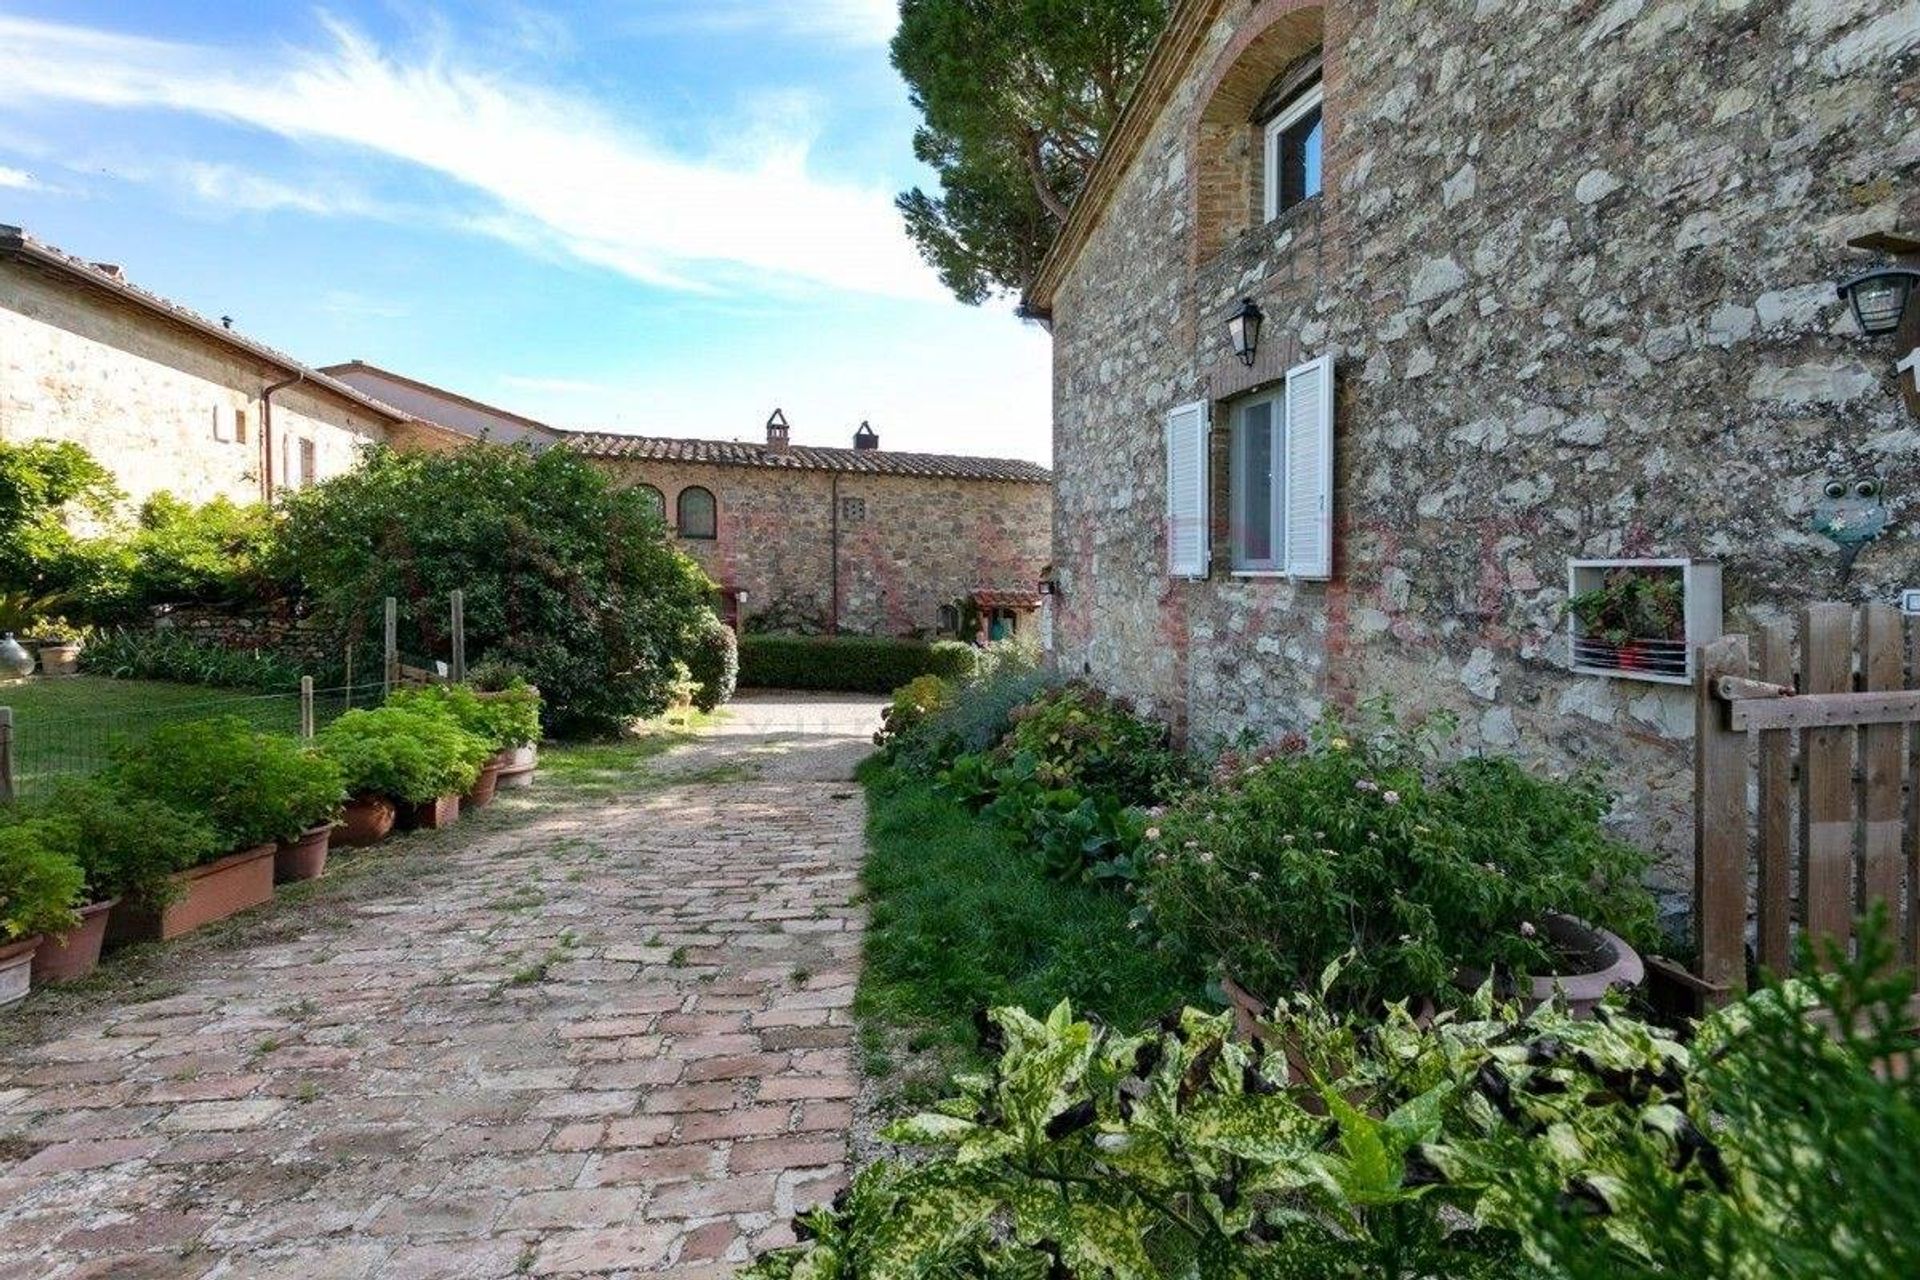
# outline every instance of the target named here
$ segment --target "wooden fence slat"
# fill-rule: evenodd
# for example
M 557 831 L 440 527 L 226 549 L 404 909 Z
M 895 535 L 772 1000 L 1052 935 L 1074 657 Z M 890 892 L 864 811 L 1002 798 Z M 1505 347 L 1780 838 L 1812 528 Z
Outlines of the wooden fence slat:
M 1805 735 L 1802 801 L 1806 827 L 1801 879 L 1804 925 L 1812 937 L 1845 940 L 1851 932 L 1854 870 L 1854 819 L 1853 748 L 1857 732 L 1851 725 L 1810 729 Z M 1853 608 L 1844 604 L 1818 604 L 1807 608 L 1803 630 L 1804 689 L 1810 694 L 1851 692 L 1853 677 Z
M 1811 694 L 1786 698 L 1744 698 L 1728 703 L 1730 727 L 1743 731 L 1884 725 L 1920 722 L 1920 691 Z
M 1909 786 L 1907 846 L 1907 878 L 1911 894 L 1911 904 L 1906 923 L 1906 954 L 1910 965 L 1920 966 L 1920 776 L 1915 776 Z M 1908 648 L 1909 686 L 1920 687 L 1920 624 L 1909 628 Z M 1908 745 L 1910 766 L 1920 775 L 1920 725 L 1910 732 Z
M 1761 966 L 1777 974 L 1785 974 L 1791 965 L 1792 873 L 1792 833 L 1791 730 L 1776 730 L 1758 734 L 1757 951 Z M 1760 631 L 1758 656 L 1759 680 L 1788 687 L 1793 681 L 1792 631 L 1783 623 L 1772 623 Z
M 0 803 L 11 803 L 15 796 L 12 744 L 14 728 L 13 710 L 8 707 L 0 707 Z
M 1699 650 L 1696 731 L 1695 926 L 1701 978 L 1714 989 L 1713 1004 L 1738 995 L 1745 986 L 1746 869 L 1748 853 L 1747 810 L 1747 744 L 1745 735 L 1730 729 L 1714 689 L 1720 676 L 1750 676 L 1748 641 L 1744 636 L 1724 636 Z
M 1871 724 L 1863 730 L 1861 749 L 1864 792 L 1860 912 L 1864 913 L 1875 898 L 1886 902 L 1896 927 L 1902 920 L 1902 850 L 1903 730 L 1896 724 Z M 1865 608 L 1862 673 L 1866 691 L 1899 690 L 1904 682 L 1903 617 L 1894 607 L 1875 603 Z

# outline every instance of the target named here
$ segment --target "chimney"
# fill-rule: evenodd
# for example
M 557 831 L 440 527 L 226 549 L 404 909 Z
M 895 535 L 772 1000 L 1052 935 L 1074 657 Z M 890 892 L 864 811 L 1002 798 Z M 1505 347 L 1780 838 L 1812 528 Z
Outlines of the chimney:
M 854 450 L 859 451 L 878 451 L 880 447 L 879 436 L 867 421 L 863 421 L 854 438 Z
M 98 271 L 116 281 L 124 281 L 124 274 L 123 269 L 119 264 L 104 262 L 96 262 L 92 264 Z
M 776 408 L 767 421 L 766 425 L 767 447 L 769 451 L 782 454 L 787 453 L 790 447 L 790 426 L 781 409 Z

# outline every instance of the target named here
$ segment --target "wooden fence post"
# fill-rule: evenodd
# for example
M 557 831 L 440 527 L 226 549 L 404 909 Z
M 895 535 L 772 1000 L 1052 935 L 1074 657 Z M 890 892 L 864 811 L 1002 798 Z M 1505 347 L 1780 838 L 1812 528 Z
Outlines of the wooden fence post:
M 1854 779 L 1856 726 L 1849 723 L 1806 730 L 1803 736 L 1802 809 L 1805 834 L 1801 865 L 1801 918 L 1804 930 L 1814 940 L 1846 944 L 1853 922 L 1855 815 Z M 1804 693 L 1817 695 L 1853 692 L 1854 671 L 1854 608 L 1848 604 L 1828 603 L 1808 607 L 1802 630 Z
M 384 611 L 383 699 L 390 696 L 398 680 L 399 662 L 397 639 L 397 600 L 393 597 L 386 597 Z
M 12 708 L 0 706 L 0 803 L 11 803 L 15 797 L 12 746 L 14 720 Z
M 1763 731 L 1758 735 L 1757 952 L 1760 965 L 1778 975 L 1785 975 L 1791 966 L 1792 873 L 1793 869 L 1792 770 L 1793 735 L 1790 730 Z M 1793 688 L 1794 670 L 1791 628 L 1777 621 L 1761 629 L 1758 658 L 1759 680 L 1782 687 Z
M 451 594 L 451 680 L 455 683 L 463 683 L 466 678 L 466 662 L 464 616 L 464 591 L 456 588 Z
M 315 735 L 315 727 L 314 680 L 310 675 L 301 678 L 300 699 L 300 733 L 302 740 L 311 741 Z
M 1746 734 L 1732 730 L 1716 687 L 1723 676 L 1750 677 L 1749 651 L 1746 636 L 1724 636 L 1699 650 L 1697 698 L 1695 852 L 1695 928 L 1701 978 L 1714 989 L 1707 1002 L 1715 1007 L 1741 994 L 1745 984 L 1746 871 L 1748 854 Z

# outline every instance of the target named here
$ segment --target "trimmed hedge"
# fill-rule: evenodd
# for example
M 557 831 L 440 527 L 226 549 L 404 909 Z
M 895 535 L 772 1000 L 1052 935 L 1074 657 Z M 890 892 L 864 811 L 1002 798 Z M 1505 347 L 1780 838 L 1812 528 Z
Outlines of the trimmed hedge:
M 976 660 L 976 649 L 959 641 L 926 642 L 893 638 L 850 636 L 814 637 L 775 634 L 741 637 L 739 683 L 742 687 L 888 693 L 924 674 L 962 681 L 972 675 Z

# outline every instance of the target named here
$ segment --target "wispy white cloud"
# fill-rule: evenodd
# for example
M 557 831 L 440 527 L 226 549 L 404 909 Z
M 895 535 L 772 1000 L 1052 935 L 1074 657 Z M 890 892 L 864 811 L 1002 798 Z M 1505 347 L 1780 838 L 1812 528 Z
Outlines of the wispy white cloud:
M 336 181 L 314 182 L 294 182 L 284 181 L 229 165 L 189 161 L 173 168 L 181 187 L 198 200 L 225 209 L 253 212 L 292 211 L 323 216 L 377 216 L 383 211 L 375 202 Z
M 629 28 L 641 32 L 702 32 L 723 33 L 752 31 L 859 46 L 881 45 L 890 40 L 898 24 L 899 0 L 696 0 L 646 0 L 628 20 Z
M 31 174 L 21 169 L 0 165 L 0 188 L 20 190 L 42 190 L 44 185 Z
M 809 167 L 811 121 L 798 109 L 784 131 L 776 121 L 758 121 L 750 148 L 692 156 L 677 154 L 592 101 L 469 63 L 444 39 L 401 54 L 382 48 L 351 27 L 327 19 L 331 42 L 321 48 L 239 56 L 231 49 L 124 35 L 87 27 L 0 16 L 0 108 L 51 103 L 187 113 L 261 130 L 307 145 L 346 144 L 433 171 L 485 195 L 496 207 L 464 218 L 467 228 L 659 285 L 698 291 L 774 286 L 828 288 L 899 297 L 938 298 L 941 292 L 901 229 L 888 192 L 822 180 Z M 210 191 L 308 212 L 369 213 L 265 177 L 250 183 L 211 166 L 201 174 Z M 830 0 L 808 21 L 839 25 L 893 16 L 884 0 Z M 718 10 L 774 13 L 772 0 L 720 0 Z

